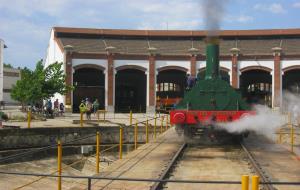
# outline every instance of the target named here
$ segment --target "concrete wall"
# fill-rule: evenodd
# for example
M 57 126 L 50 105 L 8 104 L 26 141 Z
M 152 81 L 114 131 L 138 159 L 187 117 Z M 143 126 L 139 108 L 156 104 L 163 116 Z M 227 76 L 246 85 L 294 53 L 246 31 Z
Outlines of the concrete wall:
M 60 139 L 63 145 L 76 145 L 91 144 L 95 144 L 96 140 L 95 136 L 97 131 L 99 131 L 101 136 L 101 144 L 115 144 L 119 143 L 119 127 L 86 127 L 82 128 L 76 127 L 70 127 L 66 128 L 60 127 L 54 128 L 36 128 L 28 129 L 24 128 L 20 129 L 0 129 L 0 150 L 19 148 L 23 148 L 40 147 L 56 144 L 57 140 Z M 134 127 L 125 127 L 123 135 L 123 143 L 134 143 Z M 145 142 L 145 126 L 139 126 L 138 131 L 139 134 L 138 139 L 139 142 Z M 90 137 L 83 140 L 74 141 L 85 137 Z M 148 130 L 152 133 L 151 129 Z

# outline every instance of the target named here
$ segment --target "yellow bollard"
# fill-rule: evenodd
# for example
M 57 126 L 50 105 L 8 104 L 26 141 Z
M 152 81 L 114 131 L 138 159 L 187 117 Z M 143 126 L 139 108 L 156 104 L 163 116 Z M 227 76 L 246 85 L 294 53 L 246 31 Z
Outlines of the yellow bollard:
M 148 119 L 147 117 L 146 124 L 146 143 L 150 142 L 149 141 L 149 137 L 148 132 L 149 134 L 148 129 Z
M 83 112 L 80 112 L 80 127 L 83 127 Z
M 242 183 L 241 181 L 242 186 L 242 190 L 249 190 L 249 176 L 247 175 L 243 175 L 242 178 Z
M 123 149 L 123 129 L 121 126 L 120 128 L 119 143 L 119 159 L 122 159 L 122 155 L 123 151 L 122 153 Z
M 57 143 L 58 149 L 57 148 L 58 156 L 57 160 L 58 166 L 58 170 L 57 168 L 58 176 L 58 190 L 61 190 L 62 188 L 62 183 L 61 179 L 62 167 L 61 168 L 62 164 L 61 165 L 62 157 L 62 148 L 60 140 L 59 139 Z
M 155 113 L 154 126 L 154 139 L 156 139 L 156 134 L 157 120 L 156 113 Z
M 255 176 L 257 175 L 253 176 L 252 177 L 252 190 L 259 190 L 259 176 Z
M 162 115 L 161 120 L 160 133 L 164 132 L 163 131 L 163 125 L 164 117 Z
M 134 146 L 136 151 L 137 147 L 137 142 L 138 138 L 137 140 L 138 132 L 138 126 L 137 121 L 134 128 Z
M 28 124 L 28 128 L 32 127 L 31 126 L 31 110 L 29 110 L 27 114 Z
M 100 136 L 99 132 L 97 132 L 96 139 L 96 173 L 99 174 L 99 169 L 100 167 L 99 168 L 100 161 L 99 163 L 100 159 L 99 161 L 100 155 Z
M 291 135 L 290 140 L 291 148 L 291 152 L 295 152 L 293 151 L 294 143 L 294 128 L 292 124 L 291 126 L 291 131 L 290 129 L 291 132 L 290 137 Z
M 132 111 L 130 111 L 130 127 L 132 124 Z

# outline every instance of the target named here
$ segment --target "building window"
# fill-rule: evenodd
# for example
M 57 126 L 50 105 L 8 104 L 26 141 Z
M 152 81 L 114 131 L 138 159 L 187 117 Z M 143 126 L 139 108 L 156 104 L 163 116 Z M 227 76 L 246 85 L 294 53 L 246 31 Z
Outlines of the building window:
M 157 84 L 156 85 L 156 91 L 159 92 L 175 92 L 180 91 L 180 86 L 178 84 L 172 83 L 159 83 Z
M 261 92 L 271 92 L 272 90 L 272 85 L 268 83 L 254 83 L 256 84 L 251 84 L 247 87 L 247 91 L 250 92 L 260 91 Z

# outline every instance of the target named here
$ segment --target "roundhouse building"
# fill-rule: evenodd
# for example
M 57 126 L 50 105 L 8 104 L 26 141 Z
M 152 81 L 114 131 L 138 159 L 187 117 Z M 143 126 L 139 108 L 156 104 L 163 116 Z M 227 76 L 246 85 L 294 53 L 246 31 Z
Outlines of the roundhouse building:
M 185 31 L 131 30 L 95 29 L 76 28 L 54 27 L 52 30 L 45 62 L 46 66 L 56 61 L 64 62 L 64 70 L 66 74 L 66 83 L 75 86 L 75 90 L 63 96 L 55 96 L 65 103 L 68 109 L 77 112 L 81 100 L 87 98 L 99 100 L 101 108 L 113 112 L 127 112 L 131 110 L 138 112 L 153 112 L 158 104 L 160 105 L 176 100 L 184 95 L 187 74 L 200 79 L 204 76 L 206 64 L 205 59 L 205 45 L 206 31 Z M 224 30 L 219 32 L 220 44 L 220 63 L 221 77 L 226 80 L 235 88 L 239 88 L 248 102 L 265 104 L 272 107 L 281 107 L 283 104 L 282 91 L 287 90 L 299 93 L 300 75 L 300 29 L 283 29 L 281 30 Z

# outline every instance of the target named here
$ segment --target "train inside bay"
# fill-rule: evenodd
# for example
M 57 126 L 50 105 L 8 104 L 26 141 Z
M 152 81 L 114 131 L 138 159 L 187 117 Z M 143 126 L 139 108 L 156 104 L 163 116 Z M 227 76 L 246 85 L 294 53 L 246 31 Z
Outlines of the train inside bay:
M 183 132 L 186 139 L 199 139 L 213 141 L 217 141 L 221 139 L 225 136 L 229 136 L 225 129 L 221 130 L 216 126 L 220 126 L 223 123 L 233 122 L 240 119 L 245 116 L 250 115 L 254 115 L 255 113 L 242 97 L 239 91 L 231 87 L 229 83 L 221 79 L 220 75 L 219 56 L 219 46 L 220 40 L 216 37 L 209 37 L 205 39 L 206 45 L 206 69 L 205 78 L 196 82 L 190 89 L 186 90 L 184 96 L 174 109 L 170 111 L 170 120 L 171 124 L 175 125 L 177 131 Z

